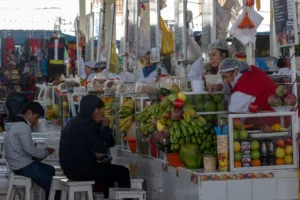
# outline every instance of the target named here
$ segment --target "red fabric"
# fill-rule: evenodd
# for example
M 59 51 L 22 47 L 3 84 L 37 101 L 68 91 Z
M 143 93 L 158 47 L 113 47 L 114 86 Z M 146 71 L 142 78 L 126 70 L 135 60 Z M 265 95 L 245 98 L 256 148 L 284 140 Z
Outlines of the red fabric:
M 244 71 L 242 75 L 235 85 L 232 90 L 232 93 L 239 91 L 240 92 L 256 97 L 255 102 L 259 107 L 261 109 L 267 111 L 273 110 L 272 108 L 268 103 L 268 97 L 272 94 L 274 94 L 277 86 L 276 85 L 274 81 L 264 72 L 260 69 L 255 66 L 251 65 L 250 68 L 252 69 L 249 71 Z

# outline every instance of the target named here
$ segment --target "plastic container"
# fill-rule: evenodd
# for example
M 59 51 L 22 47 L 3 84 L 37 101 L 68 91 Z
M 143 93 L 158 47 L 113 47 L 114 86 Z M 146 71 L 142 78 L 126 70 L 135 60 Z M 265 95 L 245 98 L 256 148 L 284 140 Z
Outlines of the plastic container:
M 173 166 L 174 167 L 184 167 L 184 165 L 181 160 L 178 153 L 167 153 L 169 154 L 165 154 L 167 155 L 167 159 L 169 163 L 169 165 Z
M 202 80 L 192 80 L 191 83 L 191 87 L 194 93 L 195 92 L 203 92 L 204 88 L 204 84 Z
M 203 157 L 203 161 L 204 171 L 208 172 L 215 171 L 216 169 L 217 160 L 216 156 L 208 155 L 204 155 Z

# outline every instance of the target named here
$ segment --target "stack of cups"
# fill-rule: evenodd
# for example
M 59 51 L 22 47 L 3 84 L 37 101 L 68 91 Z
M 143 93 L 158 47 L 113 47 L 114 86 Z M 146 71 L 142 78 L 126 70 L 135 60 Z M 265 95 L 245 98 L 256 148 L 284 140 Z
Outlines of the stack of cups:
M 191 87 L 194 93 L 195 92 L 202 92 L 204 89 L 204 84 L 202 80 L 192 80 L 191 83 Z
M 225 172 L 228 171 L 228 136 L 226 135 L 217 135 L 217 143 L 218 161 L 218 167 L 221 172 Z

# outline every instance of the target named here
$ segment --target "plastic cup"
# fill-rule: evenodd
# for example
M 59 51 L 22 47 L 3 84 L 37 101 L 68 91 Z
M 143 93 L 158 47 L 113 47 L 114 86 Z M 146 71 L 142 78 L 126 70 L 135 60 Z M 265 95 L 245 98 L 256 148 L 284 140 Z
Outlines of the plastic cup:
M 218 153 L 218 167 L 219 171 L 223 172 L 227 172 L 228 170 L 228 152 L 224 153 Z
M 226 135 L 218 135 L 217 138 L 217 152 L 220 153 L 227 153 L 228 151 L 228 136 Z
M 135 162 L 130 162 L 129 166 L 130 172 L 130 174 L 132 178 L 136 177 L 136 173 L 137 165 Z
M 212 172 L 216 170 L 216 168 L 217 160 L 215 156 L 209 155 L 204 155 L 203 157 L 203 161 L 204 171 L 207 172 Z
M 202 80 L 192 80 L 191 83 L 191 87 L 194 92 L 202 92 L 204 87 L 202 86 L 204 85 Z

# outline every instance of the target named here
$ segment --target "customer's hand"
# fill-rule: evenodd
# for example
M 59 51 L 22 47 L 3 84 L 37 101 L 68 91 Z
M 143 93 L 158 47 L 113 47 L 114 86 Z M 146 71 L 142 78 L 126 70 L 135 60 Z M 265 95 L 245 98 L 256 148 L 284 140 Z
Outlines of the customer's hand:
M 210 85 L 208 89 L 210 94 L 214 93 L 218 91 L 222 91 L 223 89 L 223 85 L 221 84 L 212 84 L 214 85 Z
M 48 147 L 46 148 L 47 150 L 49 155 L 54 153 L 55 151 L 55 149 L 53 148 Z

